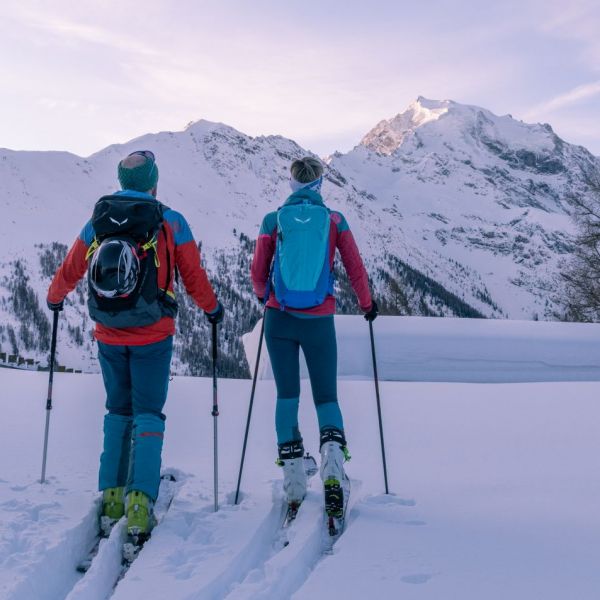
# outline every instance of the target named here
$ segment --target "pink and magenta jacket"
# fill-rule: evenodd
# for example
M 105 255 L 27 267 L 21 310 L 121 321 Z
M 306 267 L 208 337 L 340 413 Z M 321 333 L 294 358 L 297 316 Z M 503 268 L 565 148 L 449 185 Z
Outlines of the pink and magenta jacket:
M 167 283 L 167 251 L 169 252 L 171 268 L 169 291 L 173 295 L 174 269 L 178 269 L 187 292 L 198 306 L 206 312 L 212 312 L 217 308 L 217 302 L 213 289 L 201 264 L 200 252 L 187 222 L 181 214 L 168 208 L 164 214 L 164 227 L 166 234 L 161 230 L 157 236 L 157 246 L 160 265 L 158 269 L 158 283 L 162 290 Z M 48 292 L 47 298 L 50 303 L 57 303 L 63 300 L 85 274 L 88 266 L 87 252 L 95 237 L 95 233 L 90 221 L 83 228 L 54 277 Z M 170 317 L 164 317 L 155 323 L 143 327 L 113 328 L 97 323 L 94 335 L 98 341 L 113 345 L 145 345 L 160 341 L 176 333 L 174 319 Z M 152 196 L 129 190 L 117 194 L 131 195 Z
M 331 270 L 334 262 L 336 247 L 339 251 L 343 264 L 362 311 L 367 312 L 371 309 L 372 303 L 367 274 L 356 243 L 345 218 L 339 211 L 330 211 L 329 257 Z M 277 212 L 273 211 L 264 217 L 259 234 L 251 268 L 251 277 L 255 294 L 260 298 L 264 297 L 266 290 L 277 240 Z M 323 316 L 335 313 L 335 299 L 334 295 L 328 295 L 324 302 L 318 306 L 306 309 L 287 309 L 285 311 L 317 316 Z M 312 203 L 324 205 L 320 195 L 313 191 L 301 189 L 289 197 L 286 201 L 286 205 L 303 202 L 307 200 Z M 277 301 L 273 290 L 271 289 L 267 303 L 267 307 L 274 308 L 281 308 Z

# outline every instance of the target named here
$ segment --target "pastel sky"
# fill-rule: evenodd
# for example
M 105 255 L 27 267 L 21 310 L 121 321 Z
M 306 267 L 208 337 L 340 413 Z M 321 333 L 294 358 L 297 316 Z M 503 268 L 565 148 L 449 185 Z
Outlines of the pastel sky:
M 336 150 L 349 151 L 379 120 L 396 115 L 419 95 L 477 105 L 530 122 L 549 122 L 566 141 L 581 144 L 600 156 L 600 4 L 599 0 L 437 1 L 404 2 L 400 0 L 304 0 L 296 3 L 277 0 L 150 0 L 140 1 L 6 0 L 0 4 L 0 79 L 3 91 L 0 114 L 0 146 L 15 149 L 68 150 L 84 156 L 148 132 L 183 129 L 187 123 L 203 118 L 226 123 L 250 135 L 281 134 L 324 156 Z

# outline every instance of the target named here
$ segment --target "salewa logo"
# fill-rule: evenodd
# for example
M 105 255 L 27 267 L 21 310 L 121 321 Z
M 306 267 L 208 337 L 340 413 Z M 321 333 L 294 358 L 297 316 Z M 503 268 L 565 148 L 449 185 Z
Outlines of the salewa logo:
M 117 220 L 111 217 L 109 217 L 110 221 L 111 221 L 120 227 L 128 221 L 128 218 L 126 218 L 122 221 L 120 222 Z
M 297 217 L 294 217 L 294 219 L 298 222 L 302 224 L 304 224 L 308 223 L 311 219 L 310 217 L 304 220 Z

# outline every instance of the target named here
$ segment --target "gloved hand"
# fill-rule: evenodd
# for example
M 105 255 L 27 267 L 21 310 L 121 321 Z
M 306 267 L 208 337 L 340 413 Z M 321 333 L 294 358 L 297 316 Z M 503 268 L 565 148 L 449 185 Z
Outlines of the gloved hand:
M 372 305 L 370 310 L 366 313 L 364 315 L 365 320 L 369 321 L 370 322 L 374 321 L 377 318 L 378 314 L 378 306 L 374 299 L 373 301 L 372 299 Z
M 212 313 L 205 312 L 205 315 L 210 324 L 219 324 L 223 320 L 224 316 L 224 309 L 221 303 L 219 301 L 217 307 Z
M 259 296 L 256 296 L 256 298 L 259 303 L 260 304 L 264 306 L 265 302 L 263 297 Z
M 53 303 L 47 300 L 47 305 L 49 309 L 50 310 L 54 312 L 59 312 L 63 310 L 64 306 L 64 299 L 57 303 Z

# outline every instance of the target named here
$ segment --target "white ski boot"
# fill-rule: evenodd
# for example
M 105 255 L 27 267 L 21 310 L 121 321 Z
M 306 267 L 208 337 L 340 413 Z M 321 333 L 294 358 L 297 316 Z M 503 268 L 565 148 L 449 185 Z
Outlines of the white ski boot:
M 279 457 L 278 464 L 283 467 L 284 474 L 283 489 L 289 506 L 295 505 L 297 508 L 305 497 L 307 489 L 307 476 L 303 457 L 304 451 L 302 440 L 284 443 L 279 445 Z

